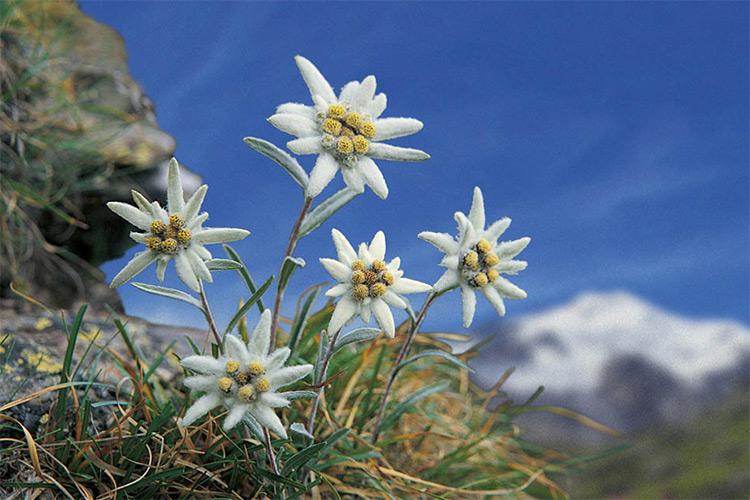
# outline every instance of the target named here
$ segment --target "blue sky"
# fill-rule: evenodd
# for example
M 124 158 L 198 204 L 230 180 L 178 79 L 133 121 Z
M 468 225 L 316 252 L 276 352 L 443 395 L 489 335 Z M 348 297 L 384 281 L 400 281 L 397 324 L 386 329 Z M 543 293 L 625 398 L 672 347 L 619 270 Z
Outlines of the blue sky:
M 298 246 L 298 253 L 309 265 L 295 276 L 292 292 L 327 279 L 316 258 L 334 254 L 328 230 L 336 226 L 356 242 L 368 240 L 378 228 L 387 232 L 389 255 L 400 255 L 408 276 L 432 282 L 439 276 L 439 253 L 415 237 L 420 230 L 453 231 L 453 211 L 468 210 L 473 185 L 484 188 L 488 217 L 513 217 L 507 237 L 532 236 L 532 244 L 522 255 L 531 264 L 515 281 L 529 292 L 529 300 L 509 303 L 509 315 L 519 315 L 558 304 L 586 290 L 627 289 L 673 311 L 695 317 L 725 317 L 748 321 L 748 3 L 677 3 L 169 3 L 82 2 L 84 11 L 121 32 L 129 53 L 131 72 L 155 103 L 160 126 L 176 138 L 178 159 L 203 176 L 210 188 L 206 204 L 213 225 L 245 227 L 254 234 L 236 246 L 259 281 L 274 272 L 302 198 L 297 188 L 280 168 L 243 145 L 242 136 L 261 136 L 281 146 L 290 138 L 264 121 L 280 102 L 310 100 L 292 59 L 297 52 L 313 60 L 335 87 L 374 73 L 390 104 L 385 115 L 415 117 L 426 123 L 422 133 L 396 142 L 426 150 L 433 158 L 422 164 L 379 163 L 391 190 L 385 203 L 368 191 Z M 122 289 L 127 311 L 155 320 L 200 325 L 198 315 L 166 300 L 145 296 L 128 286 Z M 208 290 L 220 317 L 225 319 L 245 291 L 234 273 L 223 273 Z M 457 294 L 444 298 L 431 326 L 460 330 L 460 300 Z M 489 304 L 479 302 L 478 321 L 488 321 L 494 316 Z M 124 264 L 124 259 L 104 265 L 109 278 Z M 137 278 L 154 283 L 153 270 Z M 313 157 L 302 157 L 302 163 L 309 171 Z M 333 193 L 342 183 L 339 178 L 325 193 Z

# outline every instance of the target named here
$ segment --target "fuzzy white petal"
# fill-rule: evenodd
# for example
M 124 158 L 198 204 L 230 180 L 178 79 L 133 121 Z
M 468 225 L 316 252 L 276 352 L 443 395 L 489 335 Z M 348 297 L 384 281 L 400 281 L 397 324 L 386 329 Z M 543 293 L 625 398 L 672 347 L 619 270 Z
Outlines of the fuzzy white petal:
M 267 357 L 266 362 L 266 368 L 270 371 L 282 367 L 289 357 L 291 352 L 289 348 L 284 347 L 276 350 Z
M 338 303 L 337 303 L 328 326 L 329 335 L 333 335 L 343 327 L 357 312 L 357 305 L 354 299 L 351 296 L 347 295 L 341 298 Z
M 339 100 L 345 102 L 352 103 L 355 97 L 358 92 L 360 85 L 359 81 L 351 81 L 344 85 L 341 91 L 339 96 Z
M 483 234 L 483 237 L 487 240 L 492 244 L 495 245 L 498 239 L 507 229 L 511 223 L 511 219 L 507 217 L 495 221 Z
M 418 238 L 431 244 L 439 250 L 447 254 L 457 253 L 459 249 L 458 241 L 457 243 L 450 234 L 425 231 L 418 234 Z
M 190 370 L 202 374 L 213 375 L 224 374 L 225 364 L 222 360 L 211 357 L 213 356 L 197 355 L 193 355 L 184 358 L 179 362 L 182 366 Z
M 201 225 L 209 218 L 209 213 L 204 212 L 194 218 L 188 222 L 187 228 L 191 230 L 191 231 L 195 231 L 196 229 L 200 229 Z
M 189 199 L 185 205 L 183 214 L 186 221 L 191 221 L 199 212 L 208 189 L 208 185 L 201 185 Z
M 351 289 L 351 284 L 347 284 L 341 283 L 334 286 L 326 291 L 325 295 L 329 297 L 338 297 L 343 295 Z
M 358 256 L 360 260 L 364 261 L 366 266 L 370 266 L 374 260 L 368 249 L 368 245 L 365 243 L 360 243 L 358 250 Z
M 389 193 L 387 185 L 382 173 L 375 162 L 370 157 L 364 156 L 358 160 L 357 167 L 364 181 L 373 191 L 376 195 L 382 199 L 386 199 Z
M 212 256 L 210 252 L 203 246 L 199 244 L 196 244 L 191 247 L 204 261 L 213 259 L 212 258 Z
M 207 228 L 195 233 L 193 236 L 193 242 L 203 244 L 210 244 L 223 243 L 241 240 L 248 236 L 250 232 L 244 229 L 232 228 Z
M 160 282 L 164 281 L 167 267 L 169 260 L 160 257 L 157 261 L 156 270 L 156 274 L 157 278 Z
M 179 252 L 174 256 L 175 266 L 178 276 L 188 287 L 197 292 L 200 288 L 199 287 L 198 279 L 194 271 L 189 258 L 184 252 Z
M 423 128 L 423 123 L 417 119 L 409 118 L 383 118 L 375 121 L 376 133 L 374 139 L 376 141 L 382 141 L 410 135 L 417 133 Z
M 320 258 L 319 261 L 330 275 L 335 279 L 340 282 L 347 282 L 350 278 L 351 274 L 351 270 L 347 266 L 336 260 L 328 258 Z
M 507 274 L 514 275 L 523 270 L 527 268 L 528 264 L 526 261 L 514 260 L 509 260 L 507 261 L 501 261 L 495 268 L 498 272 Z
M 144 244 L 146 243 L 146 239 L 150 236 L 150 233 L 146 233 L 130 232 L 129 235 L 131 239 L 138 243 Z
M 369 323 L 370 321 L 372 312 L 369 303 L 365 305 L 364 302 L 363 304 L 360 308 L 360 316 L 363 322 L 365 323 Z
M 185 204 L 182 184 L 180 174 L 180 168 L 176 158 L 171 158 L 169 163 L 168 178 L 168 209 L 171 214 L 182 212 Z
M 309 183 L 307 189 L 307 196 L 314 197 L 321 193 L 334 177 L 339 169 L 338 163 L 334 157 L 328 153 L 324 152 L 319 155 L 313 168 L 310 174 Z
M 461 286 L 462 308 L 463 325 L 466 329 L 471 325 L 474 315 L 476 307 L 476 298 L 475 291 L 468 286 Z
M 322 151 L 322 147 L 320 137 L 316 136 L 311 137 L 306 137 L 300 138 L 287 142 L 287 147 L 293 152 L 299 155 L 316 154 L 320 153 Z
M 307 376 L 312 371 L 313 366 L 309 364 L 289 366 L 267 373 L 267 377 L 272 389 L 278 389 L 293 383 Z
M 418 161 L 423 161 L 429 159 L 430 155 L 423 151 L 416 149 L 399 147 L 386 144 L 373 142 L 370 145 L 367 155 L 373 158 L 386 160 L 411 162 Z
M 279 105 L 276 110 L 276 114 L 297 114 L 304 117 L 314 120 L 316 115 L 315 109 L 311 106 L 299 103 L 294 103 L 290 102 Z
M 338 230 L 334 228 L 331 232 L 332 238 L 337 251 L 337 254 L 339 261 L 346 265 L 350 265 L 357 257 L 356 253 L 348 239 Z
M 398 272 L 400 265 L 401 261 L 399 257 L 394 257 L 387 265 L 388 270 L 394 273 Z
M 291 135 L 298 137 L 303 137 L 320 136 L 320 132 L 315 121 L 309 118 L 297 114 L 285 113 L 280 114 L 275 114 L 268 118 L 269 123 L 278 129 Z
M 482 292 L 487 299 L 497 312 L 500 317 L 504 316 L 506 311 L 502 296 L 497 290 L 490 285 L 482 287 Z
M 432 286 L 428 284 L 419 281 L 406 278 L 397 279 L 390 288 L 395 292 L 401 294 L 424 293 L 432 290 Z
M 196 391 L 207 392 L 216 387 L 217 379 L 216 375 L 198 375 L 194 376 L 186 377 L 183 383 L 187 387 L 192 391 Z
M 269 309 L 265 309 L 262 314 L 249 340 L 248 347 L 251 355 L 264 356 L 268 353 L 270 344 L 271 312 Z
M 369 112 L 373 119 L 377 119 L 383 113 L 387 106 L 387 98 L 384 93 L 380 93 L 374 97 L 370 104 L 369 108 Z
M 273 392 L 262 393 L 259 397 L 259 403 L 271 408 L 282 408 L 290 406 L 290 401 L 284 397 L 277 393 Z
M 515 240 L 506 242 L 502 242 L 497 246 L 495 250 L 498 256 L 502 259 L 509 259 L 518 255 L 527 247 L 531 240 L 529 237 L 526 237 Z
M 152 217 L 157 216 L 153 212 L 153 208 L 151 204 L 142 194 L 135 190 L 131 190 L 131 195 L 139 210 Z
M 386 243 L 385 236 L 383 231 L 378 231 L 374 236 L 368 248 L 369 252 L 373 259 L 378 260 L 382 260 L 385 258 L 386 248 Z
M 242 366 L 246 366 L 251 360 L 246 346 L 241 339 L 234 335 L 229 334 L 224 338 L 224 348 L 226 357 L 240 362 Z
M 400 309 L 407 309 L 407 302 L 400 296 L 392 290 L 387 290 L 385 294 L 382 297 L 383 300 L 389 304 Z
M 314 64 L 304 57 L 295 55 L 295 61 L 305 82 L 309 89 L 312 96 L 318 95 L 326 99 L 329 103 L 333 103 L 336 99 L 333 90 L 328 82 Z
M 342 171 L 343 178 L 346 185 L 353 190 L 359 193 L 364 192 L 364 180 L 359 170 L 354 168 L 343 168 Z
M 505 297 L 518 300 L 527 298 L 527 293 L 519 287 L 512 283 L 508 280 L 502 277 L 498 277 L 496 281 L 493 284 L 496 289 Z
M 191 266 L 195 274 L 198 278 L 210 283 L 213 279 L 210 271 L 203 260 L 197 252 L 195 251 L 196 245 L 192 245 L 191 248 L 187 249 L 185 252 L 187 256 L 190 261 Z
M 459 285 L 460 281 L 460 274 L 454 269 L 447 269 L 439 279 L 433 286 L 434 292 L 441 292 L 448 289 L 453 288 Z
M 468 217 L 469 221 L 472 223 L 473 227 L 479 231 L 483 231 L 485 224 L 485 213 L 483 196 L 480 187 L 475 187 L 473 193 L 472 205 Z
M 386 335 L 392 339 L 395 335 L 395 330 L 394 319 L 391 311 L 386 302 L 379 298 L 376 298 L 371 303 L 371 308 L 377 322 Z
M 224 419 L 223 424 L 223 428 L 226 432 L 230 430 L 240 423 L 250 408 L 250 405 L 246 404 L 237 404 L 231 408 L 228 414 Z
M 210 393 L 198 398 L 186 412 L 184 416 L 179 422 L 181 426 L 186 427 L 190 425 L 198 419 L 220 404 L 221 400 L 219 395 L 215 393 Z
M 285 439 L 288 437 L 285 429 L 279 418 L 271 408 L 263 405 L 251 405 L 250 412 L 260 424 L 278 435 L 280 438 Z
M 157 253 L 148 250 L 143 252 L 137 253 L 128 263 L 113 279 L 110 285 L 113 288 L 120 286 L 148 267 L 157 257 Z
M 371 102 L 374 96 L 376 88 L 376 78 L 372 75 L 368 75 L 361 83 L 352 101 L 352 107 L 356 110 L 363 112 L 368 109 Z
M 107 205 L 108 208 L 131 224 L 143 230 L 149 230 L 149 226 L 153 219 L 148 215 L 132 205 L 120 202 L 108 202 Z

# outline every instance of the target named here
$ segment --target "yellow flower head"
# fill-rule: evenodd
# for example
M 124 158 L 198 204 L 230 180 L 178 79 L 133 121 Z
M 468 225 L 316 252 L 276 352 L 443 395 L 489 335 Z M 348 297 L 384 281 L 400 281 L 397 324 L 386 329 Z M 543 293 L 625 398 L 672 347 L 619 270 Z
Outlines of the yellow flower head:
M 483 287 L 487 285 L 488 283 L 488 278 L 486 274 L 481 272 L 479 273 L 478 273 L 474 276 L 473 281 L 474 285 L 478 287 Z
M 170 226 L 176 229 L 179 229 L 183 227 L 185 222 L 183 218 L 179 215 L 175 214 L 169 216 L 169 222 Z
M 254 361 L 256 362 L 251 362 L 248 367 L 248 371 L 253 375 L 257 375 L 256 376 L 265 372 L 265 368 L 260 362 Z
M 365 274 L 363 271 L 357 270 L 352 272 L 351 279 L 353 283 L 358 284 L 364 283 L 365 279 Z
M 270 390 L 270 383 L 268 379 L 264 377 L 256 381 L 255 386 L 256 390 L 259 392 L 266 392 Z
M 484 260 L 483 258 L 484 263 L 486 266 L 491 267 L 497 265 L 500 261 L 499 257 L 494 253 L 490 252 L 484 255 Z
M 373 271 L 377 272 L 381 272 L 385 270 L 386 270 L 386 265 L 384 261 L 380 260 L 373 261 L 371 268 L 372 266 Z
M 161 239 L 157 237 L 151 236 L 152 237 L 147 237 L 145 241 L 146 246 L 151 250 L 153 250 L 157 251 L 161 249 L 161 244 L 162 240 Z
M 340 134 L 342 126 L 340 122 L 332 118 L 326 118 L 321 125 L 321 128 L 327 133 L 336 136 Z
M 379 297 L 383 295 L 386 291 L 388 286 L 383 283 L 377 282 L 379 283 L 375 283 L 370 286 L 369 291 L 371 297 Z
M 218 387 L 222 392 L 227 393 L 231 390 L 233 384 L 233 380 L 231 378 L 227 377 L 222 377 L 218 379 L 217 384 Z
M 243 400 L 249 402 L 252 398 L 256 390 L 250 385 L 243 385 L 238 391 L 238 397 Z
M 499 276 L 499 272 L 495 269 L 491 269 L 487 272 L 487 276 L 490 283 L 494 283 L 498 278 Z
M 225 365 L 225 369 L 226 373 L 231 374 L 235 373 L 239 370 L 240 366 L 240 362 L 233 360 L 228 360 Z
M 353 296 L 358 300 L 362 300 L 369 296 L 369 289 L 367 285 L 363 284 L 359 284 L 354 286 L 352 290 Z
M 176 240 L 172 238 L 169 238 L 161 242 L 161 251 L 167 253 L 175 253 L 177 249 L 178 245 Z
M 393 284 L 395 280 L 395 278 L 392 273 L 388 271 L 384 271 L 381 276 L 381 278 L 382 282 L 389 286 Z
M 491 251 L 492 247 L 490 243 L 485 239 L 480 239 L 478 243 L 476 245 L 477 250 L 481 253 L 487 253 Z
M 469 251 L 464 257 L 463 262 L 465 266 L 472 270 L 477 270 L 478 268 L 479 258 L 477 253 L 473 251 Z
M 185 228 L 181 229 L 177 232 L 177 239 L 178 239 L 180 243 L 187 243 L 191 240 L 192 234 L 190 230 Z
M 337 142 L 336 148 L 338 152 L 342 154 L 347 155 L 353 152 L 354 148 L 352 141 L 349 137 L 340 137 Z
M 336 104 L 329 106 L 327 113 L 328 117 L 333 118 L 337 118 L 335 119 L 342 118 L 346 113 L 346 109 L 344 105 L 340 104 Z
M 360 127 L 363 122 L 362 116 L 356 112 L 351 112 L 346 115 L 345 120 L 346 125 L 352 128 L 357 129 Z
M 364 271 L 365 269 L 365 263 L 361 260 L 356 260 L 354 261 L 353 261 L 351 266 L 352 270 L 357 271 Z
M 371 139 L 375 136 L 376 132 L 376 126 L 371 122 L 365 122 L 360 125 L 359 130 L 362 135 L 369 139 Z
M 149 227 L 150 227 L 150 231 L 154 234 L 161 234 L 165 232 L 167 228 L 165 224 L 160 220 L 155 220 L 153 221 L 152 221 Z
M 352 138 L 352 140 L 355 152 L 359 154 L 365 154 L 369 149 L 369 142 L 363 135 L 357 135 Z

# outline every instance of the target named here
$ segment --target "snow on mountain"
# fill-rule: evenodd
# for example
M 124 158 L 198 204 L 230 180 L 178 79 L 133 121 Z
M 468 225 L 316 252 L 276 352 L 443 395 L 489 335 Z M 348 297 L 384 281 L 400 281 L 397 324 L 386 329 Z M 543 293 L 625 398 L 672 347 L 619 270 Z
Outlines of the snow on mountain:
M 747 360 L 750 353 L 750 329 L 737 322 L 722 320 L 697 320 L 670 313 L 627 292 L 586 293 L 563 305 L 518 319 L 511 331 L 495 342 L 505 344 L 491 361 L 485 358 L 477 365 L 480 380 L 492 384 L 504 367 L 514 365 L 517 369 L 506 385 L 512 391 L 529 392 L 543 384 L 552 393 L 590 393 L 598 387 L 606 367 L 616 359 L 635 355 L 666 371 L 687 388 L 697 388 L 711 376 L 734 368 Z

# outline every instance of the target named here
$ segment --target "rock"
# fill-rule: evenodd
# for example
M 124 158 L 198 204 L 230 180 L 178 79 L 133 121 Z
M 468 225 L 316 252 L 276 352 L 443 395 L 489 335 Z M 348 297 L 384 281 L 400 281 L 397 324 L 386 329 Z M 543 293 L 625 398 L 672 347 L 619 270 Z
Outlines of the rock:
M 0 407 L 21 397 L 59 383 L 68 341 L 63 317 L 14 301 L 0 300 Z M 117 386 L 124 390 L 129 390 L 128 373 L 115 361 L 117 357 L 132 365 L 133 359 L 122 336 L 118 331 L 110 313 L 94 310 L 87 310 L 75 347 L 72 366 L 77 368 L 74 380 L 79 381 L 95 378 L 98 385 L 91 388 L 94 401 L 117 400 Z M 201 347 L 201 339 L 206 338 L 206 331 L 182 327 L 174 327 L 150 323 L 135 317 L 119 316 L 132 342 L 144 363 L 152 363 L 163 350 L 167 353 L 156 371 L 164 383 L 175 382 L 181 371 L 178 358 L 192 353 L 184 337 L 189 336 Z M 43 422 L 57 396 L 57 392 L 52 392 L 10 409 L 7 414 L 17 419 L 32 432 Z M 75 316 L 74 310 L 63 313 L 66 324 L 71 325 Z M 112 415 L 105 407 L 98 417 L 104 421 Z
M 104 284 L 99 264 L 122 255 L 133 243 L 128 236 L 131 227 L 104 206 L 107 201 L 129 199 L 134 188 L 161 202 L 167 197 L 164 183 L 166 163 L 175 149 L 175 140 L 157 126 L 153 104 L 128 72 L 126 49 L 117 32 L 83 14 L 75 2 L 32 0 L 7 4 L 0 36 L 4 54 L 0 61 L 0 81 L 4 98 L 0 119 L 3 148 L 0 152 L 0 173 L 3 177 L 0 216 L 4 235 L 0 255 L 0 297 L 14 296 L 9 285 L 54 308 L 69 308 L 82 301 L 122 308 L 119 297 Z M 193 174 L 194 188 L 200 180 Z

